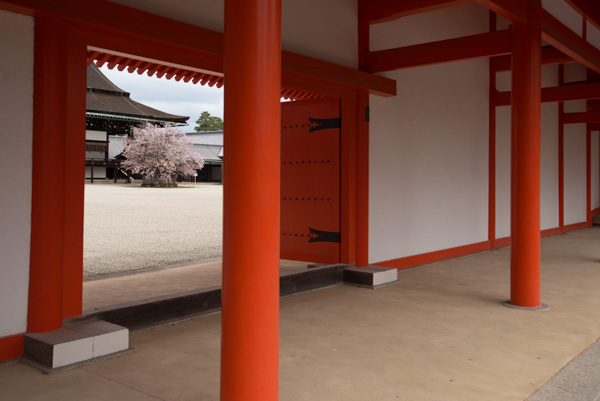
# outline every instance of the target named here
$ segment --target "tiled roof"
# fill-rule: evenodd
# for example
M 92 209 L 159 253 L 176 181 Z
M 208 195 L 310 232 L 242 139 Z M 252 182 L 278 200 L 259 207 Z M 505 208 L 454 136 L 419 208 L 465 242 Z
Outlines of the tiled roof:
M 131 99 L 129 93 L 115 86 L 93 63 L 87 67 L 87 85 L 86 112 L 108 114 L 118 116 L 123 116 L 177 123 L 185 123 L 190 117 L 170 114 L 150 107 Z

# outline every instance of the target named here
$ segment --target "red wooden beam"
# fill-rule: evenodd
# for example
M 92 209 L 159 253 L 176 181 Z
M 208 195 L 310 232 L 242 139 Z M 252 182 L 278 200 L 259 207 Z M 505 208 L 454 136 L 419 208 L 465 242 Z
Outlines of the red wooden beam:
M 465 4 L 473 2 L 475 0 L 404 0 L 400 1 L 394 0 L 360 0 L 359 8 L 370 24 L 373 24 L 390 21 L 407 16 Z
M 285 73 L 297 74 L 306 77 L 316 77 L 322 80 L 351 87 L 356 87 L 369 90 L 373 94 L 384 96 L 396 96 L 396 81 L 391 79 L 386 78 L 364 72 L 354 70 L 350 68 L 284 51 L 282 53 L 282 67 Z
M 541 96 L 542 102 L 560 102 L 577 100 L 600 99 L 600 82 L 587 82 L 583 83 L 568 84 L 562 86 L 543 88 L 541 90 Z M 511 91 L 505 91 L 503 92 L 496 92 L 494 96 L 494 104 L 497 106 L 511 105 Z
M 477 2 L 486 7 L 490 10 L 495 12 L 514 22 L 526 22 L 527 19 L 526 2 L 521 0 L 477 0 Z
M 551 65 L 572 63 L 576 62 L 572 58 L 566 55 L 559 50 L 551 46 L 544 46 L 542 49 L 542 65 Z M 493 70 L 497 72 L 500 71 L 507 71 L 511 70 L 511 55 L 500 56 L 492 57 L 490 61 Z
M 378 51 L 369 53 L 366 65 L 369 72 L 379 72 L 396 70 L 404 68 L 435 64 L 463 60 L 495 56 L 511 53 L 511 33 L 509 29 L 500 31 L 486 33 L 434 42 Z
M 600 112 L 575 112 L 571 113 L 563 113 L 563 122 L 566 124 L 592 123 L 600 123 Z
M 592 123 L 588 125 L 591 131 L 600 131 L 600 123 Z
M 597 72 L 600 72 L 600 51 L 580 37 L 563 24 L 548 12 L 544 10 L 542 12 L 542 38 L 550 44 L 572 58 L 576 61 Z
M 565 0 L 568 4 L 582 15 L 586 17 L 587 20 L 600 29 L 600 5 L 594 0 Z
M 223 72 L 223 34 L 127 7 L 104 0 L 89 0 L 82 2 L 71 0 L 0 0 L 0 8 L 14 11 L 29 15 L 47 13 L 68 18 L 81 28 L 86 39 L 95 42 L 88 45 L 130 54 L 136 54 L 151 59 L 163 59 L 167 54 L 171 62 L 221 73 Z M 291 74 L 290 80 L 295 80 L 295 76 L 309 77 L 340 85 L 366 89 L 371 93 L 387 96 L 396 96 L 396 84 L 394 80 L 369 74 L 364 72 L 288 52 L 282 52 L 282 75 Z

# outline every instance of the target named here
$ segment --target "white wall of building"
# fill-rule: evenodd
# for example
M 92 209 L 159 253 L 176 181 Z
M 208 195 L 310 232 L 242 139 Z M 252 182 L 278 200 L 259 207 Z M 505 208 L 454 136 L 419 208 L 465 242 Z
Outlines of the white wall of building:
M 591 153 L 592 157 L 591 170 L 591 208 L 592 210 L 600 208 L 600 132 L 596 131 L 592 132 L 591 143 Z
M 542 0 L 542 7 L 579 36 L 581 36 L 583 23 L 582 16 L 565 2 L 564 0 Z
M 488 198 L 488 63 L 485 59 L 397 71 L 386 75 L 397 80 L 399 96 L 393 98 L 371 97 L 370 152 L 370 262 L 383 261 L 475 243 L 487 240 Z
M 106 155 L 105 152 L 91 151 L 86 151 L 85 154 L 85 159 L 88 160 L 104 160 Z
M 540 183 L 540 226 L 541 230 L 551 229 L 559 226 L 559 169 L 558 165 L 559 145 L 558 134 L 559 130 L 558 113 L 559 108 L 558 103 L 542 103 L 541 108 L 541 161 L 540 166 L 541 170 Z M 558 66 L 544 66 L 542 69 L 542 87 L 551 87 L 558 86 Z
M 107 133 L 106 131 L 102 131 L 86 130 L 86 140 L 95 141 L 107 141 L 108 137 Z
M 510 208 L 511 185 L 511 106 L 496 107 L 496 197 L 495 208 L 496 216 L 496 238 L 502 238 L 509 237 L 511 227 L 510 220 L 511 206 Z
M 284 0 L 282 4 L 282 48 L 288 51 L 353 68 L 357 68 L 357 0 Z M 160 0 L 110 0 L 116 3 L 215 31 L 224 32 L 224 0 L 172 0 L 168 1 Z
M 488 225 L 488 60 L 472 60 L 445 64 L 401 70 L 382 74 L 397 81 L 398 96 L 389 98 L 371 96 L 370 143 L 369 258 L 371 263 L 394 259 L 486 241 Z M 460 8 L 470 19 L 452 9 L 417 16 L 409 21 L 416 38 L 435 36 L 439 40 L 439 32 L 449 31 L 458 36 L 457 29 L 468 34 L 487 29 L 487 11 L 478 5 Z M 379 48 L 389 46 L 388 36 L 394 32 L 372 35 L 372 47 Z
M 564 126 L 564 221 L 565 225 L 580 223 L 587 221 L 587 214 L 586 210 L 587 204 L 586 197 L 587 193 L 586 170 L 586 124 L 570 124 Z
M 0 203 L 2 207 L 0 211 L 0 289 L 0 338 L 26 331 L 29 274 L 32 172 L 32 130 L 33 108 L 33 40 L 34 24 L 32 18 L 7 12 L 0 11 L 0 53 L 6 56 L 0 58 L 0 132 L 0 171 L 4 172 L 0 177 Z
M 586 22 L 586 35 L 588 43 L 589 43 L 600 50 L 600 30 L 593 25 L 593 24 L 589 22 L 590 21 Z
M 105 179 L 107 176 L 106 167 L 102 167 L 98 166 L 93 168 L 93 178 L 96 179 Z M 87 179 L 91 179 L 92 172 L 92 168 L 86 165 L 85 170 L 85 178 Z
M 564 224 L 567 225 L 585 222 L 587 220 L 586 203 L 587 190 L 586 183 L 586 128 L 585 124 L 568 124 L 564 128 Z M 586 69 L 583 65 L 576 63 L 564 65 L 564 75 L 565 83 L 584 81 L 587 77 Z M 564 108 L 565 112 L 582 112 L 586 111 L 586 100 L 564 102 Z

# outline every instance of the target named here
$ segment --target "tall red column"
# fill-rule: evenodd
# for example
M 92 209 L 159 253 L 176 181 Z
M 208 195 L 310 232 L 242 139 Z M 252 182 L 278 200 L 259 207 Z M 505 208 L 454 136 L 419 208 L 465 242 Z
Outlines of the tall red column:
M 279 275 L 280 161 L 281 18 L 281 0 L 225 0 L 225 15 L 224 69 L 225 77 L 225 146 L 227 150 L 224 165 L 224 210 L 221 367 L 221 401 L 272 401 L 278 399 Z M 260 178 L 257 174 L 256 162 L 260 162 Z
M 65 177 L 65 97 L 61 95 L 66 85 L 66 37 L 64 24 L 50 17 L 37 15 L 35 26 L 34 81 L 33 162 L 32 213 L 28 318 L 28 332 L 46 332 L 62 328 L 63 312 L 63 276 Z M 52 172 L 52 180 L 47 177 L 47 172 Z
M 540 296 L 540 127 L 541 101 L 541 0 L 527 0 L 528 18 L 526 23 L 513 25 L 512 84 L 512 130 L 511 187 L 511 295 L 510 305 L 529 308 L 541 307 Z
M 64 94 L 66 101 L 65 109 L 66 121 L 64 132 L 66 139 L 65 153 L 70 156 L 65 158 L 64 232 L 63 287 L 63 317 L 67 318 L 82 315 L 83 269 L 84 217 L 85 171 L 85 135 L 86 123 L 85 119 L 86 103 L 86 67 L 87 47 L 85 43 L 76 32 L 68 32 L 68 38 L 67 42 L 68 50 L 66 62 L 67 66 L 65 73 L 68 77 Z

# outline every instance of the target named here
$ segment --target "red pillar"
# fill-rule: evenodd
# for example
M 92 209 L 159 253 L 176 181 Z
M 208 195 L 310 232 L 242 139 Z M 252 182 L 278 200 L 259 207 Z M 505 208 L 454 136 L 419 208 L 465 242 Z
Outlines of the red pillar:
M 540 296 L 540 125 L 541 103 L 541 0 L 527 0 L 528 18 L 527 23 L 513 25 L 512 82 L 512 144 L 511 169 L 511 305 L 521 307 L 534 308 L 541 307 Z
M 369 95 L 367 91 L 360 91 L 358 94 L 358 99 L 357 124 L 358 128 L 357 143 L 357 160 L 356 164 L 358 167 L 356 173 L 357 189 L 356 246 L 356 263 L 357 267 L 363 267 L 369 264 L 368 257 L 369 243 L 369 125 Z
M 32 213 L 28 321 L 28 332 L 44 332 L 58 329 L 62 326 L 63 314 L 63 262 L 64 232 L 65 144 L 64 129 L 65 125 L 64 100 L 62 92 L 66 85 L 66 68 L 65 26 L 52 18 L 40 15 L 36 17 L 35 29 L 34 80 L 33 162 Z
M 68 32 L 68 52 L 66 61 L 67 65 L 65 73 L 68 77 L 64 94 L 66 101 L 65 109 L 66 121 L 64 132 L 66 139 L 65 151 L 67 156 L 64 161 L 65 165 L 64 226 L 64 268 L 63 317 L 67 318 L 82 315 L 83 267 L 85 167 L 86 92 L 87 70 L 86 66 L 87 46 L 77 33 Z
M 278 400 L 279 273 L 280 117 L 281 53 L 281 0 L 225 0 L 225 15 L 224 71 L 225 75 L 225 146 L 227 150 L 227 160 L 225 164 L 223 256 L 221 381 L 221 400 L 269 401 Z M 260 178 L 252 166 L 260 160 Z

